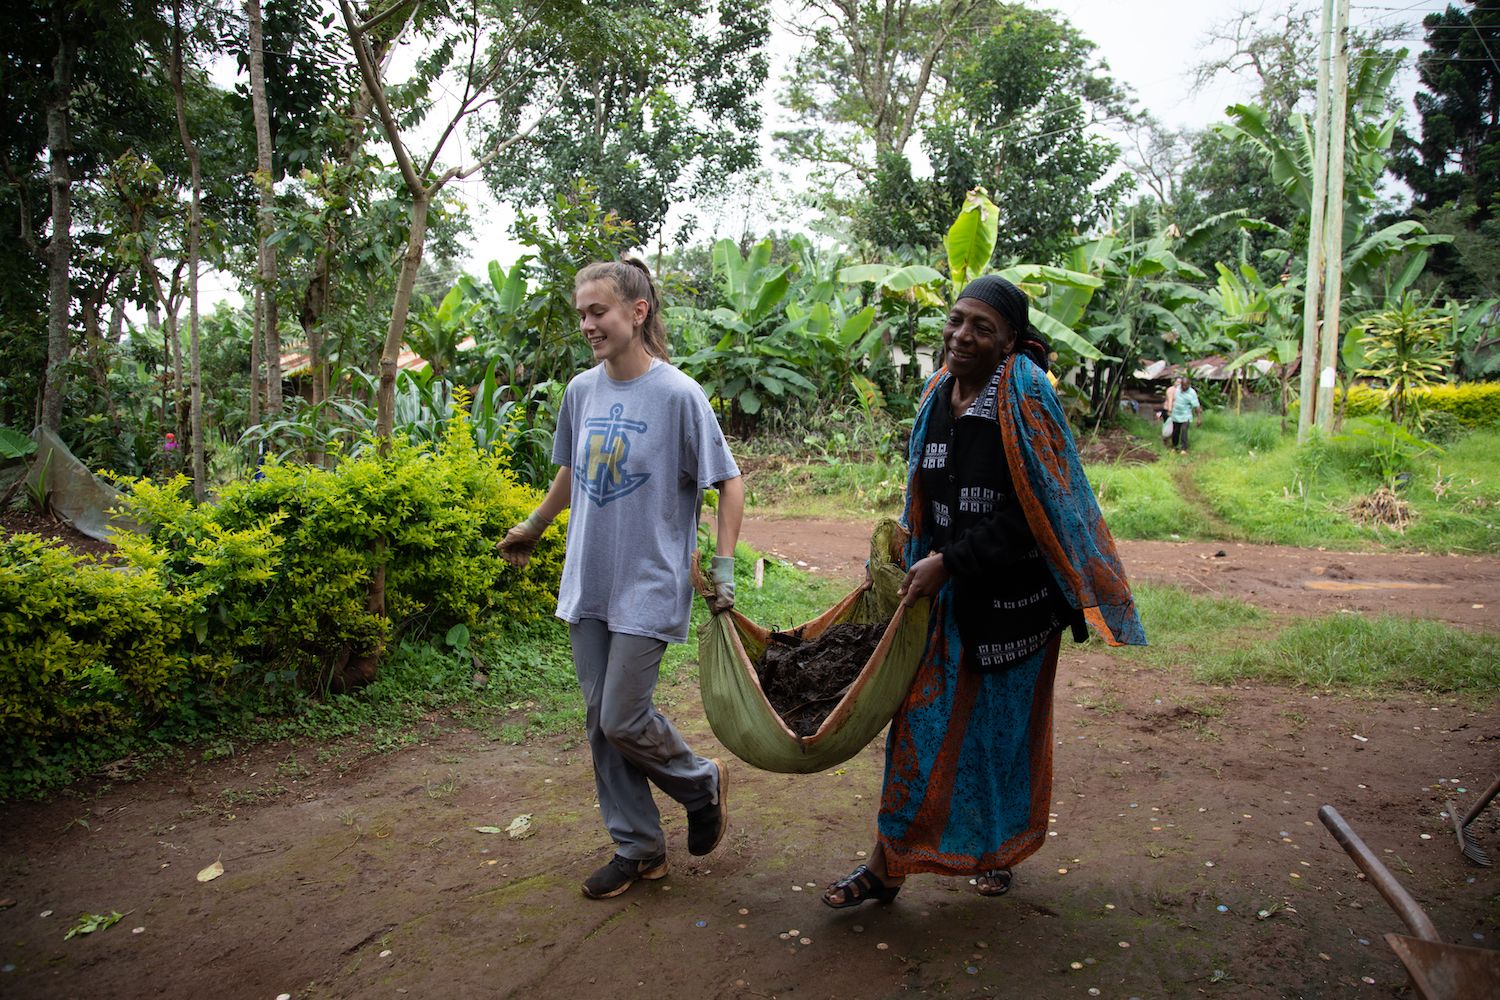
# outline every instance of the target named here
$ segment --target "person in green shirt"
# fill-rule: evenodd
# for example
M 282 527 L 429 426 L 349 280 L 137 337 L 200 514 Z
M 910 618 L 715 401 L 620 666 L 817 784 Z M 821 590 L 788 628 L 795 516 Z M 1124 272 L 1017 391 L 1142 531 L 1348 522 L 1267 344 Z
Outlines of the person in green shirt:
M 1185 454 L 1189 451 L 1189 429 L 1195 415 L 1201 415 L 1202 409 L 1199 399 L 1187 376 L 1182 375 L 1177 378 L 1175 394 L 1172 399 L 1169 418 L 1172 422 L 1171 446 L 1180 453 Z

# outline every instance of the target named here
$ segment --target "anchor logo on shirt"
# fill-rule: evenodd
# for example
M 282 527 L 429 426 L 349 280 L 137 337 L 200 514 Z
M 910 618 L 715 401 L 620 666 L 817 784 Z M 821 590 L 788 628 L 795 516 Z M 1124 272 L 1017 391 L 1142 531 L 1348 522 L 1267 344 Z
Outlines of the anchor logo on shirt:
M 585 427 L 591 429 L 585 440 L 582 487 L 586 495 L 601 507 L 632 492 L 650 478 L 650 473 L 631 473 L 624 466 L 630 450 L 630 439 L 625 432 L 630 431 L 644 433 L 647 429 L 647 423 L 622 418 L 623 406 L 617 403 L 611 407 L 608 418 L 592 418 L 585 421 Z

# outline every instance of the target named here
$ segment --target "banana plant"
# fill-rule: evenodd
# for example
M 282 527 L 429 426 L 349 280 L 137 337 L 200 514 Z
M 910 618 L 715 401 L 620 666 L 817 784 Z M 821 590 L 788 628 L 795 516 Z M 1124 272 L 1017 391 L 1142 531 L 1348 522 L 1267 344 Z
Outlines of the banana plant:
M 1345 133 L 1344 246 L 1355 244 L 1377 201 L 1377 186 L 1385 171 L 1400 116 L 1386 114 L 1386 99 L 1406 50 L 1360 59 L 1348 90 Z M 1273 179 L 1305 215 L 1312 211 L 1315 135 L 1305 115 L 1291 115 L 1291 138 L 1282 133 L 1266 108 L 1237 103 L 1226 110 L 1231 121 L 1214 126 L 1218 134 L 1253 147 L 1267 160 Z
M 1447 306 L 1452 324 L 1452 343 L 1456 355 L 1455 376 L 1472 380 L 1492 378 L 1500 374 L 1500 299 L 1492 299 L 1462 303 L 1451 300 Z
M 742 255 L 733 240 L 723 239 L 714 246 L 712 256 L 722 305 L 706 310 L 681 308 L 670 310 L 672 318 L 698 329 L 699 348 L 673 360 L 687 373 L 695 378 L 721 409 L 721 416 L 735 430 L 744 430 L 756 422 L 766 402 L 789 402 L 794 399 L 811 400 L 817 396 L 817 386 L 802 373 L 818 371 L 824 359 L 815 339 L 804 335 L 814 307 L 808 306 L 792 320 L 783 305 L 798 269 L 795 264 L 772 263 L 772 240 L 764 239 Z
M 1236 409 L 1241 405 L 1245 370 L 1256 361 L 1267 359 L 1274 363 L 1279 385 L 1279 409 L 1284 433 L 1290 398 L 1290 371 L 1300 352 L 1300 283 L 1290 276 L 1285 282 L 1267 283 L 1253 266 L 1243 262 L 1236 272 L 1219 262 L 1216 266 L 1219 274 L 1214 299 L 1219 312 L 1214 324 L 1239 347 L 1244 348 L 1226 367 L 1226 371 L 1236 373 Z
M 1234 212 L 1213 217 L 1184 234 L 1174 225 L 1155 225 L 1147 236 L 1125 239 L 1115 232 L 1093 240 L 1080 240 L 1074 251 L 1083 250 L 1093 274 L 1103 282 L 1103 288 L 1088 299 L 1081 325 L 1088 341 L 1102 356 L 1086 369 L 1085 378 L 1089 399 L 1089 422 L 1096 427 L 1113 416 L 1125 380 L 1140 357 L 1154 354 L 1163 358 L 1179 351 L 1195 353 L 1208 345 L 1196 314 L 1211 305 L 1211 297 L 1199 286 L 1207 281 L 1207 274 L 1184 258 L 1216 229 L 1237 221 L 1243 213 Z
M 772 315 L 790 287 L 794 264 L 771 264 L 773 245 L 769 238 L 752 246 L 748 254 L 742 255 L 733 240 L 722 239 L 715 244 L 712 253 L 714 271 L 721 278 L 720 289 L 726 303 L 725 309 L 733 316 L 725 317 L 727 326 L 737 332 L 746 332 Z
M 1017 285 L 1028 294 L 1030 322 L 1063 354 L 1071 354 L 1070 361 L 1099 361 L 1107 357 L 1089 340 L 1072 329 L 1083 317 L 1083 308 L 1103 282 L 1099 276 L 1075 268 L 1029 263 L 1017 263 L 994 272 Z M 987 272 L 997 238 L 998 209 L 981 187 L 968 192 L 963 208 L 945 238 L 951 277 L 950 301 L 954 300 L 969 281 Z
M 435 378 L 441 380 L 456 363 L 469 330 L 469 320 L 479 306 L 467 298 L 462 283 L 456 283 L 435 308 L 430 299 L 424 296 L 422 307 L 410 316 L 406 338 L 407 345 L 431 367 Z

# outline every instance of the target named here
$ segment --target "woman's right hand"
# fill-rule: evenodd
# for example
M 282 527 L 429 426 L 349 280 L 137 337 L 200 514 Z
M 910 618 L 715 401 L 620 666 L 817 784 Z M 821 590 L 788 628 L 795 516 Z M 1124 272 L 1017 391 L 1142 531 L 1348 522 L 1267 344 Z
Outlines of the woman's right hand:
M 951 576 L 945 565 L 941 553 L 934 552 L 915 563 L 907 573 L 898 591 L 904 605 L 910 604 L 919 598 L 935 596 Z

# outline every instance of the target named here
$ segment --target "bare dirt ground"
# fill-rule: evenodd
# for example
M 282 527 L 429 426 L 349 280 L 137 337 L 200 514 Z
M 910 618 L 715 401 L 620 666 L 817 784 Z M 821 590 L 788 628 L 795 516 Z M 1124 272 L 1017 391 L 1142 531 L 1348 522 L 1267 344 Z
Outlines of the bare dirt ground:
M 596 810 L 587 747 L 570 734 L 512 747 L 434 717 L 418 745 L 375 757 L 350 745 L 309 743 L 257 746 L 210 764 L 189 756 L 142 781 L 95 784 L 47 803 L 0 806 L 0 997 L 546 997 L 883 998 L 909 995 L 1067 997 L 1409 997 L 1404 972 L 1381 938 L 1402 925 L 1315 819 L 1318 805 L 1333 803 L 1431 915 L 1446 941 L 1493 948 L 1500 937 L 1500 874 L 1465 861 L 1441 812 L 1450 797 L 1466 808 L 1500 771 L 1500 712 L 1494 704 L 1403 696 L 1372 700 L 1260 685 L 1215 687 L 1065 644 L 1057 686 L 1055 836 L 1020 868 L 1009 896 L 984 900 L 964 880 L 913 877 L 894 904 L 834 912 L 816 901 L 819 888 L 856 865 L 870 838 L 883 758 L 879 741 L 842 767 L 812 776 L 773 775 L 730 762 L 731 835 L 710 858 L 688 856 L 682 812 L 663 799 L 672 874 L 602 903 L 580 897 L 578 881 L 610 853 Z M 1279 611 L 1386 610 L 1494 630 L 1500 605 L 1500 560 L 1349 554 L 1205 543 L 1126 543 L 1123 554 L 1132 576 L 1251 601 Z M 848 580 L 859 577 L 868 525 L 751 520 L 744 535 L 751 544 Z M 701 753 L 718 753 L 690 675 L 661 690 L 659 699 Z M 80 913 L 124 913 L 109 930 L 63 940 Z M 1472 828 L 1493 854 L 1500 852 L 1500 802 Z M 474 829 L 504 826 L 529 813 L 536 833 L 522 840 Z M 194 875 L 218 859 L 226 873 L 205 883 Z
M 1322 615 L 1344 610 L 1423 617 L 1475 629 L 1500 631 L 1500 560 L 1494 557 L 1373 552 L 1354 553 L 1225 542 L 1122 541 L 1118 543 L 1130 580 L 1180 586 L 1190 592 L 1244 601 L 1281 613 Z M 859 580 L 868 551 L 868 538 L 875 521 L 790 520 L 747 517 L 742 536 L 751 546 L 818 574 L 848 580 Z

